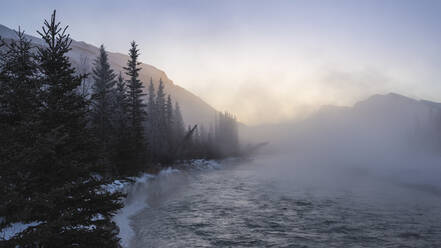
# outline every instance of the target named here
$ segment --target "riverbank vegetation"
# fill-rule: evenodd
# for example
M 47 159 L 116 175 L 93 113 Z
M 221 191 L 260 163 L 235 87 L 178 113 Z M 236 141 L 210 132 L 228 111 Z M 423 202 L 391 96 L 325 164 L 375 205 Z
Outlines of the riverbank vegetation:
M 157 171 L 167 164 L 189 159 L 206 158 L 222 158 L 239 155 L 238 125 L 235 117 L 228 113 L 218 113 L 210 127 L 192 124 L 185 127 L 179 104 L 166 94 L 162 80 L 156 89 L 151 79 L 147 90 L 139 79 L 139 49 L 135 42 L 130 43 L 129 58 L 123 72 L 116 72 L 110 67 L 105 48 L 101 46 L 99 55 L 96 59 L 91 75 L 81 74 L 72 66 L 67 56 L 71 42 L 67 29 L 56 22 L 55 11 L 39 32 L 44 44 L 37 46 L 28 39 L 23 32 L 18 31 L 16 40 L 1 40 L 0 47 L 0 231 L 6 229 L 15 223 L 29 224 L 24 230 L 7 239 L 0 237 L 0 247 L 119 247 L 118 229 L 111 217 L 121 208 L 124 195 L 119 192 L 107 192 L 104 187 L 117 178 L 123 178 L 147 171 Z M 90 90 L 84 91 L 83 85 L 87 78 L 92 79 L 93 84 Z

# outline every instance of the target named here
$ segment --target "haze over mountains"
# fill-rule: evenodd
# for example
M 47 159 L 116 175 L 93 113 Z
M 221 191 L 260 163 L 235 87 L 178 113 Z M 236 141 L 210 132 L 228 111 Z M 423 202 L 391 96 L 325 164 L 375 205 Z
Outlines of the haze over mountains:
M 357 103 L 353 107 L 323 106 L 320 110 L 303 120 L 270 125 L 264 125 L 249 129 L 251 133 L 244 133 L 245 136 L 259 140 L 277 141 L 277 143 L 290 143 L 299 145 L 293 150 L 304 149 L 313 144 L 328 148 L 335 148 L 334 144 L 348 144 L 348 150 L 358 144 L 375 144 L 375 149 L 379 150 L 383 149 L 390 153 L 390 148 L 399 146 L 403 149 L 412 149 L 416 147 L 429 153 L 429 148 L 436 149 L 441 149 L 441 133 L 439 129 L 439 123 L 441 123 L 441 103 L 414 99 L 394 93 L 383 95 L 377 94 Z M 282 150 L 292 150 L 293 147 L 284 145 Z
M 368 185 L 380 185 L 385 183 L 391 186 L 396 185 L 418 191 L 421 195 L 429 194 L 437 197 L 441 197 L 441 103 L 414 99 L 397 94 L 391 93 L 384 95 L 374 95 L 349 107 L 326 106 L 311 116 L 303 120 L 256 127 L 249 127 L 242 130 L 243 134 L 248 140 L 270 142 L 263 150 L 266 156 L 262 156 L 269 165 L 266 171 L 281 177 L 286 177 L 289 182 L 295 183 L 302 182 L 309 186 L 312 192 L 319 185 L 326 187 L 343 187 L 350 195 L 354 187 L 364 187 Z M 389 190 L 383 186 L 382 190 Z
M 209 123 L 213 121 L 216 111 L 216 110 L 196 95 L 181 87 L 175 84 L 172 80 L 168 78 L 165 72 L 160 70 L 149 64 L 141 63 L 140 79 L 144 85 L 146 91 L 150 82 L 150 78 L 152 77 L 156 90 L 160 79 L 162 79 L 164 83 L 166 93 L 171 95 L 173 100 L 179 102 L 184 119 L 186 124 Z M 68 55 L 70 58 L 71 62 L 77 69 L 80 73 L 89 73 L 93 67 L 93 63 L 99 52 L 99 48 L 81 41 L 72 40 L 71 50 Z M 127 54 L 112 52 L 108 52 L 110 65 L 117 74 L 121 71 L 123 76 L 125 76 L 123 69 L 127 62 L 128 58 Z M 0 36 L 6 39 L 16 39 L 17 36 L 14 30 L 0 24 Z M 43 44 L 41 39 L 30 35 L 26 36 L 35 44 L 39 45 Z M 127 51 L 129 48 L 129 44 L 127 44 Z

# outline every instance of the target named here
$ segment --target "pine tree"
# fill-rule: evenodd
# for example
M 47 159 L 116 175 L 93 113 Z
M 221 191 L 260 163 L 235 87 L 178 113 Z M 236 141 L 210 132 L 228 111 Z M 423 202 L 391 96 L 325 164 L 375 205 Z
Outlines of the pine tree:
M 160 79 L 160 80 L 157 93 L 156 96 L 156 105 L 158 113 L 158 117 L 161 125 L 164 125 L 166 121 L 166 102 L 164 89 L 164 85 L 162 79 Z
M 93 92 L 92 97 L 93 108 L 92 109 L 92 122 L 96 133 L 103 147 L 107 146 L 109 141 L 108 139 L 112 131 L 112 102 L 114 101 L 115 93 L 116 75 L 110 67 L 108 60 L 108 56 L 103 45 L 101 45 L 99 54 L 94 63 L 93 74 L 94 83 L 92 87 Z
M 156 96 L 154 87 L 153 82 L 151 77 L 148 91 L 148 114 L 150 117 L 148 118 L 152 119 L 156 108 Z
M 115 93 L 114 110 L 114 115 L 113 119 L 115 122 L 115 126 L 117 130 L 117 132 L 121 131 L 126 128 L 127 110 L 127 104 L 128 106 L 127 97 L 127 88 L 124 80 L 120 72 L 117 80 Z
M 180 106 L 178 102 L 175 103 L 174 114 L 174 120 L 175 120 L 174 124 L 176 131 L 178 137 L 181 138 L 183 137 L 185 132 L 184 123 L 182 115 L 180 108 Z
M 92 175 L 98 158 L 95 154 L 95 147 L 89 131 L 86 127 L 87 119 L 86 115 L 87 103 L 83 96 L 78 95 L 76 91 L 82 80 L 82 76 L 76 76 L 76 72 L 72 67 L 66 54 L 70 49 L 71 40 L 66 33 L 66 28 L 62 29 L 55 19 L 55 10 L 50 21 L 46 21 L 43 30 L 39 32 L 46 46 L 39 47 L 37 56 L 38 64 L 38 74 L 41 78 L 43 93 L 39 96 L 42 107 L 38 114 L 39 125 L 36 136 L 37 150 L 31 151 L 34 155 L 32 161 L 27 168 L 20 183 L 20 202 L 15 211 L 24 211 L 23 222 L 37 222 L 36 226 L 28 228 L 7 242 L 9 247 L 119 247 L 117 235 L 116 226 L 111 220 L 112 215 L 121 207 L 121 194 L 105 192 L 101 187 L 108 181 Z M 18 161 L 27 162 L 27 157 L 20 157 Z
M 167 131 L 166 108 L 166 101 L 164 89 L 164 85 L 162 79 L 160 79 L 158 89 L 156 95 L 156 113 L 157 125 L 156 123 L 157 128 L 156 130 L 158 138 L 155 144 L 157 148 L 157 156 L 161 162 L 162 161 L 166 160 L 168 149 Z
M 165 106 L 165 108 L 166 114 L 165 112 L 166 126 L 166 134 L 168 146 L 168 153 L 171 153 L 174 149 L 176 145 L 174 135 L 175 137 L 174 128 L 174 120 L 173 111 L 174 113 L 172 101 L 170 94 L 169 96 L 168 94 L 167 99 Z M 170 154 L 170 157 L 174 156 L 174 154 Z
M 0 40 L 0 46 L 4 46 L 4 50 L 0 52 L 0 166 L 0 215 L 3 219 L 0 222 L 0 230 L 15 222 L 21 222 L 28 223 L 33 221 L 33 217 L 30 214 L 29 209 L 23 208 L 22 203 L 27 201 L 30 194 L 27 188 L 27 178 L 29 175 L 29 170 L 39 158 L 39 151 L 40 147 L 38 141 L 40 123 L 38 119 L 38 114 L 42 106 L 39 100 L 41 89 L 41 82 L 37 73 L 37 66 L 32 49 L 31 43 L 19 29 L 18 34 L 18 40 L 7 43 Z M 4 243 L 0 240 L 0 247 Z
M 173 130 L 174 142 L 176 145 L 175 150 L 177 154 L 176 155 L 179 159 L 181 155 L 179 152 L 182 149 L 183 141 L 185 134 L 185 128 L 184 123 L 179 104 L 178 102 L 175 102 L 175 104 L 173 116 L 174 120 L 173 125 Z
M 126 122 L 128 118 L 127 113 L 127 105 L 128 105 L 126 92 L 127 88 L 124 80 L 120 71 L 118 78 L 116 86 L 115 95 L 115 99 L 113 107 L 113 118 L 114 124 L 113 124 L 115 132 L 112 136 L 113 137 L 112 146 L 111 158 L 113 163 L 118 171 L 116 173 L 125 173 L 127 169 L 128 162 L 130 162 L 130 150 L 127 145 L 129 141 L 129 135 Z
M 170 94 L 169 96 L 168 94 L 167 99 L 165 106 L 166 116 L 167 127 L 170 128 L 173 126 L 174 119 L 173 116 L 173 107 L 172 100 Z
M 145 105 L 143 101 L 144 94 L 143 91 L 144 86 L 140 80 L 139 81 L 140 62 L 138 62 L 139 52 L 137 45 L 133 40 L 129 53 L 129 59 L 127 63 L 127 67 L 124 67 L 127 76 L 129 77 L 127 81 L 127 109 L 129 124 L 129 135 L 130 143 L 128 144 L 133 152 L 134 166 L 139 166 L 145 158 L 144 154 L 146 151 L 146 144 L 144 134 L 144 128 L 143 123 L 146 117 Z
M 18 39 L 17 41 L 13 41 L 9 44 L 5 42 L 1 41 L 2 45 L 6 46 L 6 50 L 2 55 L 0 65 L 1 67 L 0 102 L 2 110 L 0 114 L 7 114 L 2 119 L 2 121 L 8 120 L 13 121 L 20 121 L 32 115 L 34 115 L 38 105 L 37 98 L 40 91 L 40 83 L 36 75 L 37 67 L 34 54 L 31 51 L 32 47 L 31 43 L 20 30 L 17 33 Z
M 158 152 L 158 146 L 155 144 L 158 144 L 159 140 L 158 133 L 158 118 L 156 102 L 156 96 L 155 89 L 154 87 L 152 78 L 150 78 L 150 82 L 148 90 L 148 102 L 147 106 L 148 112 L 148 120 L 147 127 L 149 138 L 149 144 L 150 158 L 154 161 L 157 159 L 156 156 Z

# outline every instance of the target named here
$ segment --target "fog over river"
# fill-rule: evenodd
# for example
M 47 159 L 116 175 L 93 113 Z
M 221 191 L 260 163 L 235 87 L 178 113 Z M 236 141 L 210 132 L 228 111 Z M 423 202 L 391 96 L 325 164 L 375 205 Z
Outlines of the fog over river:
M 132 191 L 129 198 L 142 200 L 140 210 L 130 218 L 132 233 L 129 247 L 137 248 L 154 247 L 441 247 L 441 179 L 440 132 L 436 121 L 441 117 L 441 104 L 410 99 L 396 94 L 374 96 L 350 108 L 328 107 L 305 121 L 273 126 L 265 126 L 248 129 L 248 136 L 258 141 L 269 141 L 269 145 L 263 148 L 259 154 L 248 160 L 228 160 L 220 163 L 219 167 L 200 169 L 186 169 L 158 175 Z
M 441 196 L 435 188 L 418 186 L 394 181 L 384 176 L 379 176 L 355 169 L 351 170 L 339 168 L 313 168 L 301 166 L 280 157 L 264 156 L 254 160 L 237 163 L 223 163 L 220 168 L 200 171 L 184 171 L 158 176 L 143 187 L 138 189 L 137 194 L 148 194 L 145 208 L 130 219 L 135 233 L 129 247 L 305 247 L 441 247 Z

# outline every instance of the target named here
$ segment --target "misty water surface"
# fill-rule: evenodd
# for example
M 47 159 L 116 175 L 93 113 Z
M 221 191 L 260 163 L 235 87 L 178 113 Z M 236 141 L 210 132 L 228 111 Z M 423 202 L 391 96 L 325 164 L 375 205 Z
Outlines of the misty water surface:
M 131 219 L 136 234 L 129 247 L 148 247 L 441 247 L 441 198 L 439 192 L 430 188 L 401 183 L 387 177 L 375 175 L 363 169 L 315 168 L 294 165 L 287 160 L 268 158 L 261 158 L 253 162 L 244 162 L 238 165 L 224 165 L 221 169 L 208 171 L 189 171 L 159 177 L 151 182 L 141 194 L 148 194 L 148 206 Z

